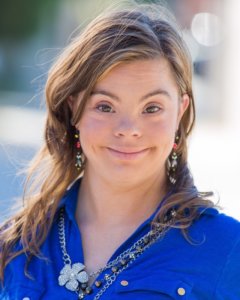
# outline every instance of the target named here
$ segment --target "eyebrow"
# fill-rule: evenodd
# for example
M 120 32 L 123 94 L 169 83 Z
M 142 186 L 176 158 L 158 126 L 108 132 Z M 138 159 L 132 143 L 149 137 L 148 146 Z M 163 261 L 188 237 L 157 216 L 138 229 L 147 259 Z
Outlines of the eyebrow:
M 140 101 L 143 101 L 150 97 L 152 97 L 156 95 L 162 95 L 167 96 L 170 100 L 171 98 L 169 94 L 166 90 L 160 89 L 158 89 L 151 92 L 150 92 L 142 97 L 141 97 Z M 115 95 L 111 92 L 101 89 L 96 89 L 91 92 L 91 95 L 104 95 L 110 97 L 115 100 L 119 102 L 120 101 L 119 97 Z

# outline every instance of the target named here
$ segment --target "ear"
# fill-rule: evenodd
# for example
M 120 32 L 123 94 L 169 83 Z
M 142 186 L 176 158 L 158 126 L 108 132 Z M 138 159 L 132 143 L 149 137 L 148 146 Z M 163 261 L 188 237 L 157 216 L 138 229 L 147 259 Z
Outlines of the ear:
M 189 105 L 190 101 L 190 99 L 188 95 L 189 94 L 185 94 L 181 96 L 179 104 L 178 118 L 177 123 L 178 127 L 176 128 L 178 128 L 182 117 L 184 113 L 187 109 Z
M 67 100 L 69 107 L 72 113 L 72 116 L 75 116 L 75 112 L 76 113 L 78 108 L 83 95 L 83 92 L 80 92 L 80 93 L 75 96 L 76 95 L 70 95 Z M 77 127 L 77 124 L 76 125 Z
M 73 96 L 72 95 L 68 97 L 67 101 L 71 111 L 72 111 L 73 114 L 74 110 L 73 112 L 74 108 L 74 103 Z
M 68 104 L 73 114 L 75 114 L 75 113 L 77 110 L 81 100 L 84 94 L 84 91 L 81 92 L 76 95 L 70 95 L 67 100 L 68 102 Z

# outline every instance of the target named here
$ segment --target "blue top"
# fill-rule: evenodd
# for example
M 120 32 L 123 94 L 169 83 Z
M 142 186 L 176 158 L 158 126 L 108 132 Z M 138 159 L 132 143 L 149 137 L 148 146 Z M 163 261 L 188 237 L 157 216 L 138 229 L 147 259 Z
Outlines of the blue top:
M 112 299 L 165 300 L 171 299 L 212 300 L 240 300 L 240 222 L 224 214 L 220 213 L 215 209 L 211 208 L 202 212 L 200 218 L 193 223 L 189 230 L 190 237 L 199 243 L 193 245 L 186 240 L 179 229 L 170 229 L 163 238 L 153 244 L 128 267 L 119 274 L 116 279 L 101 296 L 102 300 Z M 24 254 L 17 257 L 7 266 L 5 273 L 5 287 L 0 292 L 0 299 L 9 300 L 23 299 L 27 300 L 48 299 L 65 300 L 78 299 L 77 294 L 58 284 L 58 278 L 60 271 L 63 267 L 63 260 L 59 241 L 57 219 L 56 219 L 41 249 L 42 253 L 49 258 L 49 262 L 34 257 L 30 264 L 28 269 L 36 280 L 31 280 L 24 275 L 24 266 L 26 258 Z M 66 193 L 60 203 L 59 207 L 65 207 L 65 222 L 66 246 L 73 263 L 84 261 L 81 239 L 81 234 L 74 216 L 79 185 L 79 179 Z M 153 215 L 140 225 L 136 230 L 113 254 L 109 261 L 115 258 L 130 246 L 150 229 L 150 223 L 154 216 Z M 92 294 L 88 295 L 83 299 L 92 300 L 102 288 L 94 287 Z M 105 270 L 97 279 L 101 279 L 110 270 Z

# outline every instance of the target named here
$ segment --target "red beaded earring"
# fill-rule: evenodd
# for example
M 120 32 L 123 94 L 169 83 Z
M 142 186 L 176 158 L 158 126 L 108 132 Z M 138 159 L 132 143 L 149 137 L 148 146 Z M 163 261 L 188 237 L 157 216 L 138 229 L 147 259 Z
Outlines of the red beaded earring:
M 173 145 L 173 149 L 167 161 L 167 174 L 170 182 L 174 185 L 176 183 L 177 179 L 176 175 L 176 171 L 178 164 L 178 157 L 176 151 L 178 147 L 179 137 L 176 133 L 175 140 L 175 141 Z
M 77 150 L 76 157 L 75 168 L 76 166 L 77 170 L 80 170 L 82 168 L 83 164 L 81 149 L 81 146 L 79 138 L 79 131 L 77 128 L 74 136 L 75 138 L 75 145 Z

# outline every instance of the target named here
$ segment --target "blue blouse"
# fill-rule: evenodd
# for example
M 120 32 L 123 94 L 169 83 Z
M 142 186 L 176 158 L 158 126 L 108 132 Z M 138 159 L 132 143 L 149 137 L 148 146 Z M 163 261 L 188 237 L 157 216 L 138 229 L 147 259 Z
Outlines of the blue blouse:
M 117 300 L 125 299 L 150 300 L 190 299 L 195 300 L 240 300 L 240 222 L 219 212 L 215 209 L 211 208 L 202 212 L 200 218 L 193 223 L 189 230 L 190 237 L 194 240 L 194 244 L 189 243 L 183 236 L 180 229 L 170 229 L 163 238 L 153 244 L 127 268 L 119 274 L 115 280 L 102 295 L 99 299 L 106 300 L 112 299 Z M 48 261 L 34 257 L 30 264 L 28 269 L 34 280 L 30 279 L 24 275 L 24 267 L 26 258 L 24 254 L 17 257 L 7 266 L 5 273 L 5 286 L 0 291 L 0 299 L 9 300 L 35 300 L 44 299 L 62 300 L 66 299 L 70 300 L 78 299 L 77 294 L 68 290 L 63 286 L 59 286 L 58 277 L 63 265 L 62 253 L 59 242 L 57 218 L 55 220 L 45 241 L 41 248 L 42 253 L 47 257 Z M 75 217 L 74 218 L 80 179 L 67 192 L 60 202 L 59 209 L 65 206 L 65 224 L 66 246 L 73 263 L 84 262 L 81 235 Z M 109 261 L 115 258 L 134 243 L 138 239 L 149 231 L 151 222 L 155 213 L 141 224 L 135 231 L 113 254 Z M 85 296 L 85 300 L 93 300 L 101 288 L 94 287 L 92 294 Z M 103 278 L 109 270 L 105 270 L 97 279 Z

